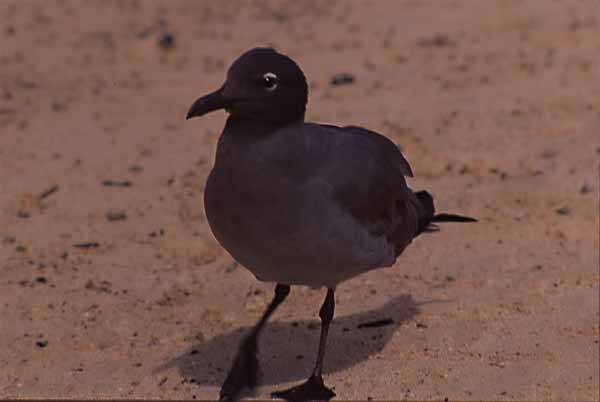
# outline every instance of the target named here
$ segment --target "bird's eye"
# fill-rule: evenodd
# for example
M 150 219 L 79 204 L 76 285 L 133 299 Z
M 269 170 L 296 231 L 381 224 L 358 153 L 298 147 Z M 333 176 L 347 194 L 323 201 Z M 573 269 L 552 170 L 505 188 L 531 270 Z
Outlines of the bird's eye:
M 278 85 L 278 78 L 274 73 L 268 72 L 263 75 L 262 79 L 262 83 L 266 90 L 268 91 L 272 91 L 276 89 Z

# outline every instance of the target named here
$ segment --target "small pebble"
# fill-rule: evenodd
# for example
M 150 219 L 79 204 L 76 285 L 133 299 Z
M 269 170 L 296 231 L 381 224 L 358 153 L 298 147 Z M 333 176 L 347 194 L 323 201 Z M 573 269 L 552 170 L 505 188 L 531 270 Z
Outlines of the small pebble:
M 346 73 L 339 73 L 341 74 L 337 74 L 332 78 L 331 83 L 331 85 L 335 86 L 351 84 L 354 82 L 354 77 L 352 74 Z
M 448 36 L 442 34 L 438 34 L 428 38 L 424 38 L 418 41 L 418 45 L 424 47 L 448 47 L 455 46 L 456 43 Z
M 127 219 L 127 215 L 125 212 L 121 211 L 109 211 L 106 215 L 106 219 L 111 222 L 118 221 L 126 220 Z
M 129 187 L 132 185 L 130 181 L 126 180 L 121 181 L 109 180 L 104 180 L 102 183 L 103 186 L 112 187 Z
M 73 244 L 73 247 L 84 249 L 96 248 L 99 247 L 99 243 L 97 242 L 85 242 L 83 243 L 79 243 Z
M 570 209 L 568 207 L 564 206 L 562 207 L 557 209 L 556 212 L 557 214 L 564 215 L 568 215 L 570 213 Z
M 26 219 L 30 218 L 30 213 L 25 211 L 18 211 L 17 213 L 17 217 L 22 219 Z
M 586 194 L 592 191 L 591 187 L 585 183 L 580 187 L 580 190 L 579 190 L 581 194 Z
M 174 47 L 175 45 L 175 37 L 172 33 L 166 32 L 164 33 L 163 33 L 159 39 L 158 44 L 162 49 L 170 49 Z
M 36 344 L 39 348 L 44 348 L 48 345 L 48 341 L 46 340 L 39 340 L 41 341 L 37 341 Z

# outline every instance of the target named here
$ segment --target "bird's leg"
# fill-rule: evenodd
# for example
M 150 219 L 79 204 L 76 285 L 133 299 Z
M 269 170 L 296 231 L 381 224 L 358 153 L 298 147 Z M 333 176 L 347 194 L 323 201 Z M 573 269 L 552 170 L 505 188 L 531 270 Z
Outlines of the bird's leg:
M 259 369 L 257 357 L 257 343 L 258 337 L 262 329 L 269 318 L 276 309 L 285 299 L 289 293 L 290 289 L 290 285 L 277 284 L 274 296 L 271 302 L 256 325 L 253 328 L 250 333 L 243 338 L 241 342 L 236 356 L 234 362 L 220 391 L 220 401 L 237 401 L 241 392 L 244 388 L 255 388 L 258 382 Z
M 320 310 L 321 326 L 321 332 L 318 353 L 315 367 L 311 375 L 306 382 L 295 387 L 282 391 L 273 392 L 272 397 L 284 399 L 290 401 L 329 400 L 335 396 L 334 392 L 325 386 L 322 376 L 322 368 L 329 326 L 333 318 L 335 305 L 334 294 L 334 289 L 329 288 L 325 300 Z

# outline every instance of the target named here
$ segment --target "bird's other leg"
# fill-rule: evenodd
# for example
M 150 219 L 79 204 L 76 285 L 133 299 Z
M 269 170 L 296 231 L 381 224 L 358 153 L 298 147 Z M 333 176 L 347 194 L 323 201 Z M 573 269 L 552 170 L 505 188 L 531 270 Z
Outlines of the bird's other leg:
M 241 393 L 245 388 L 253 389 L 258 384 L 259 369 L 257 357 L 257 343 L 258 337 L 265 324 L 276 309 L 285 299 L 289 293 L 290 289 L 290 285 L 277 284 L 274 296 L 261 318 L 249 333 L 242 340 L 232 366 L 220 391 L 220 401 L 234 401 L 238 400 Z
M 322 376 L 322 368 L 326 345 L 329 326 L 333 318 L 335 305 L 334 294 L 334 289 L 329 288 L 324 302 L 320 310 L 321 326 L 321 330 L 318 353 L 315 367 L 311 375 L 306 382 L 295 387 L 282 391 L 273 392 L 272 397 L 284 399 L 290 401 L 329 400 L 335 396 L 334 392 L 325 386 Z

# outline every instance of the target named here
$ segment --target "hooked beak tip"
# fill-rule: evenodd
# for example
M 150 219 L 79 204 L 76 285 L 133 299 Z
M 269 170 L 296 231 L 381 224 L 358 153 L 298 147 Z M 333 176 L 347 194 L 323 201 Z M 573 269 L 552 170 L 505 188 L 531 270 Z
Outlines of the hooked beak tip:
M 192 105 L 186 115 L 186 121 L 194 117 L 200 117 L 210 112 L 221 109 L 225 108 L 227 106 L 225 101 L 222 95 L 222 88 L 215 91 L 196 100 Z

